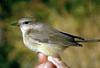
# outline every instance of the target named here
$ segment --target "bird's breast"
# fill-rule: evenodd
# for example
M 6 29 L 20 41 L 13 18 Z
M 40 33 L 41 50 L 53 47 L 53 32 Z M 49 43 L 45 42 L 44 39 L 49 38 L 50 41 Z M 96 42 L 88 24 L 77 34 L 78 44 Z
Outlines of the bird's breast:
M 26 47 L 27 47 L 33 51 L 37 51 L 38 46 L 40 45 L 38 41 L 35 40 L 28 36 L 24 35 L 23 36 L 23 41 Z

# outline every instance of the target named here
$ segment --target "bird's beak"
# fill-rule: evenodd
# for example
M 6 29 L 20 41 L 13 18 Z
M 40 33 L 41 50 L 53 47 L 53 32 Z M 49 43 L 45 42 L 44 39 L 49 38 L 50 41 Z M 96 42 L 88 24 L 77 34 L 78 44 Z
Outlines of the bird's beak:
M 21 26 L 16 22 L 11 23 L 12 26 L 19 26 L 17 27 Z

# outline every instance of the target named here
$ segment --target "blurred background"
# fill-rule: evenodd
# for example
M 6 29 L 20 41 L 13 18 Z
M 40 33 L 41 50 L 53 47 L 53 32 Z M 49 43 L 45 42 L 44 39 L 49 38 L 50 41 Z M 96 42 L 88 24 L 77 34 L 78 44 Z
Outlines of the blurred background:
M 38 63 L 38 61 L 37 54 L 34 52 L 25 47 L 22 41 L 22 38 L 20 29 L 17 27 L 12 26 L 11 24 L 18 21 L 18 19 L 22 18 L 23 17 L 33 17 L 38 20 L 42 22 L 46 22 L 49 23 L 57 29 L 62 31 L 67 32 L 71 34 L 76 35 L 83 37 L 87 39 L 89 38 L 91 39 L 95 38 L 96 39 L 100 38 L 100 0 L 0 0 L 0 68 L 35 68 L 35 67 Z M 70 47 L 64 51 L 63 59 L 65 63 L 66 63 L 72 68 L 100 68 L 100 43 L 85 43 L 83 45 L 85 46 L 81 47 Z

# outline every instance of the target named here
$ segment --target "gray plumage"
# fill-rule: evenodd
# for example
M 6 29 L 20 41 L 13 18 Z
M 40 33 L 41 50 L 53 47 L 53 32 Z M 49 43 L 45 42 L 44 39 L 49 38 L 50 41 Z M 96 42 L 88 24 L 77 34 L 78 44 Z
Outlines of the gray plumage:
M 66 46 L 82 46 L 82 45 L 76 42 L 75 39 L 84 40 L 83 38 L 76 36 L 61 32 L 57 30 L 52 27 L 47 25 L 48 24 L 34 23 L 33 26 L 33 28 L 28 30 L 26 33 L 26 35 L 30 36 L 31 38 L 37 41 L 42 43 L 55 44 L 60 44 L 57 46 L 61 45 Z
M 81 42 L 83 42 L 94 41 L 92 40 L 85 40 L 84 38 L 77 36 L 76 36 L 66 33 L 59 31 L 47 24 L 35 21 L 31 20 L 33 19 L 27 18 L 21 18 L 23 19 L 19 20 L 19 24 L 22 32 L 24 44 L 29 48 L 34 51 L 41 52 L 47 55 L 53 55 L 57 53 L 58 51 L 62 50 L 67 47 L 70 46 L 83 46 L 79 43 Z M 94 40 L 95 41 L 100 41 L 100 40 Z

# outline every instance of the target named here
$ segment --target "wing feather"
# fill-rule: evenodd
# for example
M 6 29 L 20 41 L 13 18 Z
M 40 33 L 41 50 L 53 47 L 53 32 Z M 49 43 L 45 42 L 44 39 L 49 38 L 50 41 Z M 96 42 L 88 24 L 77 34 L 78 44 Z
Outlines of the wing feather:
M 73 46 L 77 46 L 77 45 L 81 46 L 82 45 L 74 41 L 76 40 L 74 38 L 77 36 L 75 36 L 61 32 L 57 30 L 49 28 L 47 30 L 47 27 L 43 29 L 40 30 L 42 31 L 38 30 L 31 29 L 29 33 L 28 31 L 28 36 L 31 36 L 29 37 L 42 43 L 56 44 L 65 46 L 69 46 L 69 45 Z M 77 38 L 84 40 L 83 39 L 83 38 L 77 37 Z

